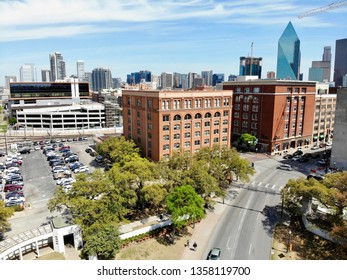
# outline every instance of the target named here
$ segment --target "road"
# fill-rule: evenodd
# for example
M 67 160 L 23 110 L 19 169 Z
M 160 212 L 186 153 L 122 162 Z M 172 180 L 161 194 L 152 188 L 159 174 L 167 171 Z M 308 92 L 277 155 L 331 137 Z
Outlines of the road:
M 241 186 L 237 196 L 229 203 L 229 207 L 214 232 L 207 247 L 204 255 L 207 255 L 209 250 L 213 247 L 218 247 L 222 249 L 221 259 L 226 260 L 268 260 L 270 255 L 273 228 L 280 216 L 281 206 L 280 190 L 287 182 L 291 178 L 295 178 L 304 177 L 305 175 L 297 170 L 293 171 L 288 171 L 276 169 L 280 162 L 273 159 L 264 159 L 255 163 L 256 174 L 252 177 L 250 182 Z

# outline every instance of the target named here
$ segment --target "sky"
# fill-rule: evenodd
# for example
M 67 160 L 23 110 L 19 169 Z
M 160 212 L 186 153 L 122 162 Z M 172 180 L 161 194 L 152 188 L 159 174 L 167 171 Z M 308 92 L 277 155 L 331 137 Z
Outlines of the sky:
M 0 0 L 0 86 L 5 84 L 5 76 L 19 76 L 19 68 L 26 63 L 34 63 L 37 69 L 38 81 L 41 81 L 41 69 L 49 69 L 49 53 L 59 52 L 63 55 L 68 76 L 76 74 L 76 60 L 85 61 L 85 70 L 90 73 L 94 67 L 103 67 L 111 69 L 113 78 L 119 77 L 124 81 L 129 73 L 147 69 L 157 76 L 164 72 L 175 72 L 184 73 L 211 70 L 215 73 L 224 73 L 226 78 L 230 74 L 239 74 L 239 57 L 251 55 L 251 44 L 253 43 L 253 57 L 262 57 L 262 78 L 266 78 L 267 71 L 276 71 L 278 40 L 290 20 L 293 24 L 301 43 L 301 70 L 306 81 L 312 60 L 321 60 L 324 46 L 331 46 L 333 61 L 335 53 L 335 40 L 347 38 L 347 6 L 304 17 L 299 20 L 298 15 L 307 11 L 332 4 L 332 0 L 159 0 Z

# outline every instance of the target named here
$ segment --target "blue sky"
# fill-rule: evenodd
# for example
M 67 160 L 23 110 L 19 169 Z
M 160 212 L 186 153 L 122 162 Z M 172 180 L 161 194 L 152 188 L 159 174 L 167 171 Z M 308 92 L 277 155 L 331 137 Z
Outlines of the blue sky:
M 4 76 L 14 75 L 19 77 L 19 67 L 25 63 L 35 63 L 39 82 L 41 77 L 41 69 L 49 69 L 49 53 L 61 52 L 66 63 L 67 75 L 76 74 L 76 60 L 85 60 L 85 70 L 90 71 L 96 67 L 105 67 L 111 69 L 113 77 L 121 77 L 124 81 L 127 73 L 143 70 L 149 70 L 158 75 L 162 72 L 199 73 L 204 70 L 211 70 L 215 73 L 238 74 L 239 69 L 239 57 L 250 55 L 252 41 L 254 57 L 263 57 L 262 77 L 266 78 L 266 71 L 276 71 L 277 46 L 278 41 L 288 22 L 292 22 L 301 42 L 301 70 L 306 78 L 312 60 L 321 60 L 324 46 L 331 46 L 334 59 L 336 39 L 347 38 L 347 6 L 299 19 L 297 14 L 327 5 L 335 1 L 324 0 L 203 0 L 41 0 L 0 0 L 0 85 L 4 85 Z

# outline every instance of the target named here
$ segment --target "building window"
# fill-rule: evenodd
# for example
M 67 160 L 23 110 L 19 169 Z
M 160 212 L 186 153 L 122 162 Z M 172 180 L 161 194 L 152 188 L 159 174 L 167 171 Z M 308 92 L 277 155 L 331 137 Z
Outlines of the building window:
M 215 143 L 218 143 L 219 142 L 219 138 L 217 137 L 213 139 L 214 144 Z
M 214 117 L 220 117 L 222 115 L 218 112 L 215 112 Z
M 185 129 L 190 129 L 191 128 L 191 124 L 189 123 L 185 123 L 185 126 L 184 124 Z
M 140 126 L 140 120 L 137 120 L 137 125 Z
M 195 137 L 200 137 L 201 134 L 200 131 L 196 131 L 195 133 Z
M 244 104 L 243 107 L 243 111 L 249 111 L 249 105 L 248 104 Z
M 147 128 L 148 126 L 148 129 L 152 130 L 152 124 L 148 124 Z
M 201 99 L 196 99 L 195 102 L 195 108 L 201 108 Z
M 151 113 L 148 113 L 147 118 L 148 120 L 152 120 L 152 118 Z
M 216 99 L 214 99 L 214 107 L 220 107 L 220 99 L 218 98 Z
M 190 141 L 186 141 L 185 143 L 184 141 L 184 147 L 186 147 L 186 148 L 190 147 Z
M 239 96 L 235 96 L 235 102 L 240 102 L 240 96 L 238 95 Z
M 242 127 L 247 128 L 248 126 L 248 121 L 242 121 Z
M 169 110 L 170 108 L 170 101 L 168 100 L 162 100 L 162 110 Z
M 210 126 L 210 122 L 208 121 L 204 123 L 205 127 L 206 127 Z
M 141 116 L 141 114 L 138 110 L 137 115 L 137 117 L 140 118 Z
M 163 144 L 163 150 L 166 151 L 164 150 L 169 150 L 169 144 L 165 144 L 164 146 Z
M 251 124 L 251 128 L 253 129 L 257 129 L 257 123 L 253 122 Z
M 223 142 L 226 142 L 227 141 L 227 137 L 225 136 L 223 136 L 222 139 Z
M 180 124 L 176 124 L 175 126 L 174 124 L 174 130 L 180 130 Z
M 221 123 L 217 120 L 218 121 L 214 121 L 214 124 L 215 126 L 219 126 L 220 124 Z
M 214 129 L 214 134 L 219 134 L 219 129 Z
M 128 115 L 131 115 L 131 111 L 132 110 L 128 109 Z
M 259 108 L 259 106 L 257 105 L 253 105 L 252 108 L 252 112 L 258 112 Z
M 234 120 L 233 123 L 235 126 L 239 126 L 239 120 Z
M 136 103 L 137 103 L 137 107 L 141 107 L 141 99 L 139 98 L 137 98 Z
M 200 145 L 200 140 L 195 140 L 194 143 L 194 145 Z
M 186 109 L 190 109 L 191 107 L 191 100 L 184 100 L 185 108 Z
M 195 119 L 201 119 L 202 117 L 203 116 L 199 113 L 198 112 L 195 116 Z
M 205 99 L 205 108 L 207 108 L 211 107 L 211 99 Z
M 252 120 L 257 120 L 258 119 L 258 115 L 256 114 L 252 114 L 251 116 Z
M 169 115 L 163 115 L 163 122 L 169 121 Z
M 307 92 L 307 88 L 302 88 L 301 91 L 302 93 L 306 93 Z
M 174 143 L 174 149 L 179 149 L 180 147 L 180 143 Z
M 295 88 L 294 91 L 294 93 L 299 93 L 299 88 Z
M 228 129 L 227 128 L 223 128 L 222 131 L 223 133 L 227 133 L 228 131 Z
M 141 129 L 139 129 L 141 128 L 137 129 L 137 134 L 140 135 L 141 133 Z
M 149 132 L 147 135 L 149 139 L 152 139 L 152 133 Z
M 243 113 L 242 115 L 242 119 L 248 119 L 248 113 Z
M 240 104 L 235 104 L 234 107 L 235 110 L 240 110 Z
M 287 87 L 287 93 L 292 93 L 292 88 L 291 87 Z
M 196 122 L 195 124 L 195 128 L 200 128 L 201 127 L 201 123 L 200 122 Z
M 169 135 L 164 135 L 163 137 L 163 141 L 169 141 Z
M 148 99 L 147 101 L 147 105 L 150 110 L 153 106 L 153 102 L 152 99 Z
M 175 115 L 173 120 L 176 121 L 177 121 L 181 120 L 181 116 L 179 115 Z
M 211 114 L 210 113 L 206 113 L 204 117 L 205 118 L 211 118 Z
M 259 103 L 259 97 L 255 96 L 254 98 L 253 96 L 253 103 Z
M 131 105 L 131 98 L 129 96 L 127 99 L 127 105 Z
M 184 132 L 184 137 L 186 138 L 190 138 L 191 137 L 191 133 L 190 132 L 186 132 L 185 134 Z
M 229 106 L 230 102 L 230 98 L 224 98 L 223 101 L 223 105 L 225 106 Z
M 204 144 L 209 144 L 210 143 L 210 139 L 204 139 Z
M 141 143 L 141 137 L 138 137 L 137 139 L 138 143 Z
M 205 130 L 204 133 L 205 137 L 206 136 L 210 135 L 210 130 Z
M 192 118 L 190 114 L 186 114 L 184 118 L 186 120 L 190 120 Z
M 181 105 L 181 101 L 179 100 L 174 100 L 174 109 L 180 109 L 181 108 L 180 103 Z
M 234 112 L 234 118 L 239 118 L 239 112 Z
M 248 103 L 250 98 L 248 97 L 250 96 L 244 96 L 244 102 Z
M 226 119 L 223 120 L 223 125 L 227 125 L 228 124 L 228 120 Z
M 174 134 L 174 138 L 175 140 L 180 139 L 180 134 Z
M 239 87 L 237 87 L 235 91 L 238 93 L 241 93 L 241 88 Z
M 163 131 L 169 131 L 169 125 L 164 125 L 163 127 Z
M 244 92 L 246 93 L 250 93 L 250 88 L 248 87 L 246 87 Z
M 152 142 L 150 141 L 148 141 L 148 148 L 152 148 Z

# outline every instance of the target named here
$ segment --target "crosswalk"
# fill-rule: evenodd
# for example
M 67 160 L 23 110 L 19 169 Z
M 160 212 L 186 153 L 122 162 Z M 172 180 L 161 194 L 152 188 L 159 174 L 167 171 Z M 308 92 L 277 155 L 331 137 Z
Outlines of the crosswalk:
M 253 181 L 252 182 L 246 183 L 241 183 L 233 185 L 232 186 L 245 189 L 258 191 L 262 191 L 267 193 L 280 194 L 281 190 L 284 187 L 278 185 L 265 182 Z

